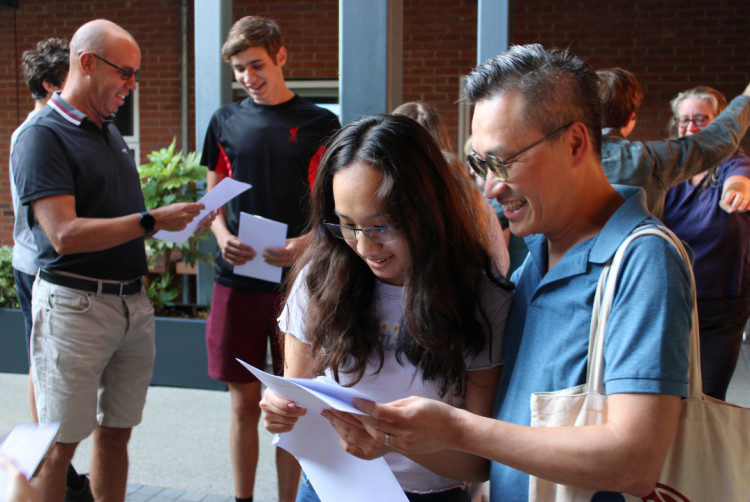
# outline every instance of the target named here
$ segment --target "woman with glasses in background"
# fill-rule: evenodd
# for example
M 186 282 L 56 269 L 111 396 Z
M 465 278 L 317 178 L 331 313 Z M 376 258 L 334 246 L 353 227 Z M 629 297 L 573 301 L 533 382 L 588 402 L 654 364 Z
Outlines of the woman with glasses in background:
M 743 329 L 750 313 L 750 212 L 750 158 L 739 151 L 722 163 L 670 189 L 665 197 L 664 223 L 692 248 L 695 255 L 693 268 L 696 281 L 700 331 L 703 390 L 705 394 L 723 400 L 737 362 L 741 347 Z M 697 133 L 709 124 L 727 105 L 726 97 L 714 88 L 699 86 L 680 93 L 670 102 L 674 116 L 670 125 L 672 137 L 680 137 Z
M 470 201 L 470 194 L 429 133 L 414 121 L 404 116 L 383 115 L 360 118 L 341 129 L 326 150 L 314 185 L 310 227 L 316 237 L 290 275 L 291 289 L 278 323 L 284 336 L 285 376 L 312 378 L 324 374 L 383 403 L 413 395 L 433 397 L 489 417 L 492 412 L 502 359 L 502 337 L 511 297 L 510 286 L 496 269 L 491 258 L 486 214 Z M 387 441 L 378 443 L 361 427 L 326 414 L 341 437 L 345 450 L 361 458 L 384 457 L 410 501 L 469 501 L 468 482 L 487 480 L 489 465 L 484 459 L 456 451 L 408 457 L 391 451 Z M 267 389 L 261 404 L 266 429 L 274 433 L 290 431 L 305 410 Z M 304 476 L 297 501 L 319 500 Z

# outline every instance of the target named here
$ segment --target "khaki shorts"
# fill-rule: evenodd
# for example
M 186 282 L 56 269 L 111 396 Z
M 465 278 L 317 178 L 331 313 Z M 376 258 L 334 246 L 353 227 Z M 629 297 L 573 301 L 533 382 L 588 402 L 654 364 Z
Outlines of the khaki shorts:
M 32 369 L 39 421 L 43 423 L 60 422 L 59 442 L 76 443 L 88 437 L 98 425 L 109 427 L 130 428 L 140 423 L 148 389 L 152 376 L 155 353 L 153 308 L 143 289 L 137 294 L 121 296 L 93 293 L 51 284 L 37 277 L 33 290 L 32 310 L 33 320 L 31 343 Z

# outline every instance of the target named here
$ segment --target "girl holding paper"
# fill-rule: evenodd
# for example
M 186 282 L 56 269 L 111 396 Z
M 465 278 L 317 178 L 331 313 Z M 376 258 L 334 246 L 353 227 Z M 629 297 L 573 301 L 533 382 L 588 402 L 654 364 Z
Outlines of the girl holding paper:
M 315 237 L 289 278 L 292 286 L 278 323 L 284 336 L 285 376 L 311 378 L 325 373 L 345 386 L 353 386 L 381 403 L 413 395 L 432 397 L 489 417 L 493 408 L 502 359 L 502 335 L 511 298 L 511 286 L 493 266 L 487 220 L 481 207 L 474 205 L 460 177 L 466 174 L 450 167 L 437 144 L 425 129 L 407 117 L 383 115 L 360 118 L 340 131 L 329 146 L 319 168 L 312 199 L 311 228 Z M 340 435 L 343 449 L 361 458 L 384 457 L 410 500 L 469 501 L 468 481 L 486 481 L 489 467 L 485 460 L 456 451 L 408 457 L 391 451 L 388 444 L 377 442 L 357 423 L 326 415 Z M 261 403 L 266 428 L 272 432 L 288 432 L 306 411 L 268 389 Z M 313 489 L 304 478 L 297 501 L 318 500 Z

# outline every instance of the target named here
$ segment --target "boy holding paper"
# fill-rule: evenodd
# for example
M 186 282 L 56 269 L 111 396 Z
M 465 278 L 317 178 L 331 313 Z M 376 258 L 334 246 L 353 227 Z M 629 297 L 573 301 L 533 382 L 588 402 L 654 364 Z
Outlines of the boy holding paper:
M 208 369 L 210 377 L 227 382 L 231 397 L 232 415 L 230 438 L 236 500 L 252 500 L 258 453 L 257 423 L 259 418 L 260 383 L 234 359 L 240 358 L 258 367 L 265 364 L 267 340 L 271 340 L 275 373 L 281 373 L 281 359 L 278 347 L 276 320 L 280 299 L 279 284 L 235 274 L 233 268 L 256 258 L 257 254 L 271 266 L 290 267 L 303 248 L 301 237 L 307 219 L 307 202 L 325 141 L 341 126 L 335 115 L 294 94 L 285 84 L 283 68 L 288 58 L 280 30 L 276 22 L 260 17 L 248 15 L 234 24 L 222 49 L 222 57 L 232 65 L 235 78 L 250 96 L 245 100 L 220 107 L 213 116 L 206 133 L 202 163 L 208 166 L 207 185 L 209 190 L 226 177 L 253 184 L 253 188 L 230 201 L 211 226 L 218 243 L 215 283 L 207 329 Z M 289 228 L 284 248 L 253 249 L 252 243 L 242 242 L 237 238 L 241 211 L 286 224 Z M 279 501 L 286 502 L 295 499 L 299 469 L 292 457 L 277 449 L 277 467 L 279 479 Z

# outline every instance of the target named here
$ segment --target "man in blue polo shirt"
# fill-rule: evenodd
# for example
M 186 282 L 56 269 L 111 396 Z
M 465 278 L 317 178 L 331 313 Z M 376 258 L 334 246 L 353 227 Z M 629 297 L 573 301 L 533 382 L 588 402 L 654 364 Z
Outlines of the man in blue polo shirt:
M 623 500 L 622 492 L 644 497 L 654 489 L 677 422 L 681 399 L 687 394 L 688 349 L 693 301 L 688 267 L 668 242 L 657 236 L 640 237 L 627 247 L 607 325 L 604 375 L 608 404 L 607 422 L 597 426 L 531 428 L 531 393 L 560 390 L 584 383 L 594 294 L 603 267 L 637 226 L 658 223 L 648 214 L 643 189 L 609 184 L 600 161 L 601 113 L 596 74 L 585 62 L 566 51 L 546 50 L 537 44 L 515 47 L 481 64 L 465 80 L 466 97 L 474 106 L 471 165 L 480 176 L 486 176 L 485 193 L 502 204 L 512 232 L 524 238 L 530 253 L 511 279 L 517 284 L 503 343 L 505 359 L 493 420 L 435 402 L 410 397 L 395 404 L 360 403 L 361 409 L 380 420 L 371 424 L 371 434 L 398 451 L 421 453 L 447 448 L 469 452 L 490 459 L 491 501 L 528 501 L 529 473 L 555 482 L 596 491 L 595 500 Z
M 137 171 L 129 149 L 110 119 L 134 89 L 140 72 L 141 51 L 131 35 L 115 23 L 99 19 L 81 26 L 70 41 L 70 72 L 63 91 L 50 97 L 49 106 L 37 114 L 19 136 L 12 158 L 21 203 L 31 206 L 29 221 L 38 250 L 39 274 L 33 288 L 31 354 L 38 416 L 40 423 L 60 422 L 60 434 L 37 480 L 44 501 L 61 501 L 64 495 L 66 471 L 79 442 L 93 433 L 91 488 L 96 500 L 124 500 L 128 466 L 127 444 L 133 427 L 140 422 L 154 361 L 154 334 L 153 311 L 140 279 L 147 272 L 144 237 L 156 230 L 182 230 L 204 206 L 196 203 L 174 204 L 146 212 Z

